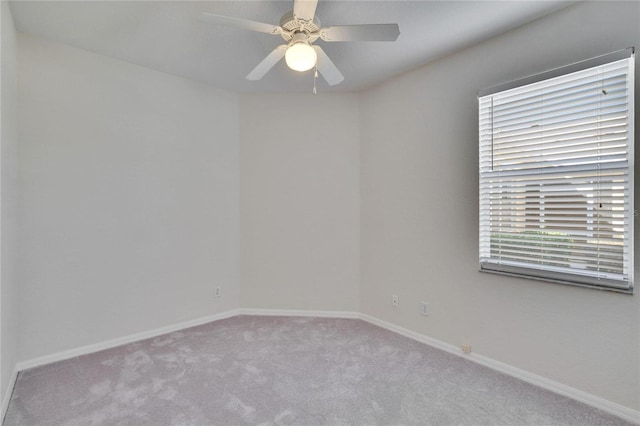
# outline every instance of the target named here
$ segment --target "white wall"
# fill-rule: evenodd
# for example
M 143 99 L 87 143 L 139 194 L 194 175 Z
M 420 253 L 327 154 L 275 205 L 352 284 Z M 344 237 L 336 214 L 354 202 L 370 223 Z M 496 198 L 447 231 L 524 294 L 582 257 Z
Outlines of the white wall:
M 239 245 L 239 148 L 237 95 L 191 81 L 25 35 L 19 35 L 20 190 L 22 199 L 20 263 L 21 281 L 20 304 L 20 361 L 212 314 L 238 307 Z M 222 287 L 222 298 L 214 299 L 214 287 Z
M 17 253 L 17 161 L 18 120 L 17 109 L 17 56 L 16 33 L 8 3 L 3 0 L 0 4 L 0 38 L 1 42 L 0 85 L 1 100 L 0 107 L 0 180 L 1 184 L 0 219 L 0 251 L 1 255 L 0 298 L 0 401 L 4 400 L 6 393 L 11 391 L 8 386 L 17 359 L 18 341 L 18 281 L 16 263 Z
M 242 181 L 242 306 L 252 308 L 295 309 L 350 311 L 358 310 L 359 256 L 359 126 L 358 99 L 356 95 L 327 95 L 298 94 L 294 95 L 245 95 L 241 97 Z
M 633 45 L 640 48 L 640 3 L 585 2 L 446 58 L 361 94 L 362 267 L 361 302 L 363 312 L 455 345 L 472 344 L 473 351 L 635 409 L 640 409 L 640 290 L 634 296 L 488 274 L 478 273 L 478 202 L 477 91 L 483 88 Z M 418 314 L 418 301 L 430 302 L 431 315 L 423 318 Z M 391 307 L 391 294 L 400 295 L 400 309 Z M 637 219 L 636 224 L 636 254 L 640 252 Z

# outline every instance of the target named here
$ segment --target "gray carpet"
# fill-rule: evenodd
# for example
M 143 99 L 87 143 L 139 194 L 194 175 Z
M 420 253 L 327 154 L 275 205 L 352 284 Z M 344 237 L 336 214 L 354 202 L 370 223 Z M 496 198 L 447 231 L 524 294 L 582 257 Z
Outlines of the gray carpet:
M 615 425 L 629 424 L 618 418 L 468 361 L 358 320 L 287 317 L 238 316 L 108 350 L 20 372 L 5 420 L 5 425 L 286 425 L 392 425 L 405 424 L 438 425 Z

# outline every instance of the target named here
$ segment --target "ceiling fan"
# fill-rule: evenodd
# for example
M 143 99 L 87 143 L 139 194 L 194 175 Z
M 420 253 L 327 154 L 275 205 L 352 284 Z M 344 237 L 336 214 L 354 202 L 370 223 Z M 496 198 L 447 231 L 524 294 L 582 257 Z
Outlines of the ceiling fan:
M 202 13 L 200 20 L 208 23 L 227 26 L 274 35 L 280 35 L 287 43 L 278 46 L 245 77 L 250 80 L 259 80 L 284 57 L 288 67 L 296 71 L 303 72 L 315 68 L 331 86 L 336 85 L 345 79 L 335 65 L 320 46 L 312 44 L 319 38 L 326 42 L 369 41 L 395 41 L 400 33 L 398 24 L 381 24 L 347 25 L 328 27 L 321 27 L 320 21 L 315 14 L 318 0 L 294 0 L 293 9 L 282 16 L 279 25 L 274 25 L 232 17 L 207 13 Z

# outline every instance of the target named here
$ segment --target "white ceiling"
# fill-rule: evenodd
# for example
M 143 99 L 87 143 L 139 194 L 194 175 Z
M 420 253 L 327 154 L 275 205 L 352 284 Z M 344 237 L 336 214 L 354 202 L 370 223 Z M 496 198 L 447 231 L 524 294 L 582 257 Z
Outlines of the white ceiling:
M 289 70 L 282 60 L 261 81 L 249 81 L 244 78 L 272 49 L 284 41 L 278 36 L 209 25 L 198 20 L 199 14 L 204 11 L 278 25 L 281 16 L 293 8 L 290 0 L 237 1 L 13 1 L 11 7 L 18 30 L 140 65 L 240 92 L 310 92 L 313 83 L 312 72 L 300 73 Z M 570 5 L 574 1 L 362 1 L 320 0 L 316 12 L 323 26 L 377 23 L 399 23 L 401 34 L 396 42 L 327 43 L 317 40 L 345 76 L 345 80 L 338 86 L 328 87 L 321 77 L 318 82 L 319 91 L 356 91 L 379 83 L 391 77 L 416 68 L 433 60 L 519 26 Z

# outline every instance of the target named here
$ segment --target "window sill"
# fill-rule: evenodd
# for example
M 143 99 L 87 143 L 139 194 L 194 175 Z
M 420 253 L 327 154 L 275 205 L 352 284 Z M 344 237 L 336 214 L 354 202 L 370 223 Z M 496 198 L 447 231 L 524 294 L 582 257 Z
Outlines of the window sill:
M 554 279 L 550 278 L 515 273 L 488 269 L 484 269 L 481 267 L 478 272 L 501 275 L 546 282 L 550 283 L 568 285 L 590 289 L 604 291 L 608 291 L 630 295 L 633 295 L 633 287 L 628 289 L 594 285 L 565 280 Z

